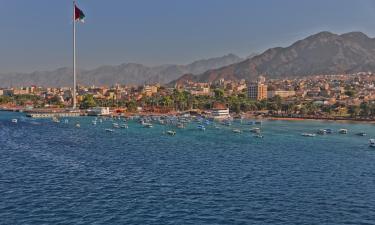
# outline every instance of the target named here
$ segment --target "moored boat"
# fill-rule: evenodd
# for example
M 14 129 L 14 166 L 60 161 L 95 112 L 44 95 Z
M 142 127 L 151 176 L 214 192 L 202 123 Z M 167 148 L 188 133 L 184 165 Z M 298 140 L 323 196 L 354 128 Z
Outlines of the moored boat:
M 369 139 L 369 146 L 375 148 L 375 139 Z
M 305 137 L 315 137 L 316 135 L 317 134 L 307 133 L 302 133 L 301 135 Z
M 366 136 L 368 135 L 364 132 L 360 132 L 355 134 L 358 136 Z
M 348 130 L 346 129 L 340 129 L 339 132 L 341 134 L 348 134 Z

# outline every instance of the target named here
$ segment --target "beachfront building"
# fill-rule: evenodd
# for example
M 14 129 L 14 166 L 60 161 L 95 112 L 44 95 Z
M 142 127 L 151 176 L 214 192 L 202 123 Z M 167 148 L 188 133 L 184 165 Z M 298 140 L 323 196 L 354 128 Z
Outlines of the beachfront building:
M 275 90 L 273 91 L 269 91 L 267 92 L 267 96 L 268 98 L 272 98 L 276 96 L 280 96 L 281 98 L 285 98 L 292 97 L 296 95 L 296 92 L 295 91 L 285 90 Z
M 96 116 L 109 115 L 110 113 L 109 107 L 96 107 L 92 108 L 88 110 L 87 111 L 88 115 L 92 116 Z
M 247 93 L 249 98 L 255 100 L 260 100 L 267 99 L 267 85 L 266 85 L 263 83 L 258 82 L 256 83 L 250 83 L 248 86 L 248 88 Z
M 211 114 L 213 118 L 219 120 L 226 119 L 230 117 L 229 108 L 227 107 L 223 104 L 219 103 L 215 103 L 213 108 Z

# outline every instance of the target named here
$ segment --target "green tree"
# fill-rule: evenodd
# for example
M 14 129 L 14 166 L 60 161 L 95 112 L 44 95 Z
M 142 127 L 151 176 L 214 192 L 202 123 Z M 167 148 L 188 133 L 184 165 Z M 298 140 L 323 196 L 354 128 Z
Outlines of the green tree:
M 94 95 L 85 95 L 81 103 L 80 104 L 80 108 L 82 109 L 86 109 L 94 107 L 97 105 L 95 100 L 93 96 Z

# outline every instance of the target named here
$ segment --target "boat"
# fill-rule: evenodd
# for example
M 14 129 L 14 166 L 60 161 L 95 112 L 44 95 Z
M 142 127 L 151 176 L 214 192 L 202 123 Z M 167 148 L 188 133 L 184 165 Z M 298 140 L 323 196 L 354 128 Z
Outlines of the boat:
M 105 129 L 106 132 L 111 132 L 111 133 L 115 131 L 112 129 Z
M 255 138 L 264 138 L 264 136 L 260 134 L 257 134 L 252 136 Z
M 128 125 L 126 124 L 122 124 L 121 123 L 120 128 L 127 129 L 128 129 Z
M 112 124 L 113 128 L 120 128 L 120 127 L 118 123 L 114 123 Z
M 301 135 L 305 137 L 315 137 L 316 135 L 317 134 L 307 133 L 302 133 Z
M 348 130 L 346 129 L 340 129 L 339 132 L 341 134 L 347 134 L 348 132 Z
M 55 123 L 60 123 L 60 121 L 57 117 L 53 116 L 55 117 L 52 117 L 52 121 Z
M 97 125 L 97 121 L 95 120 L 93 120 L 92 123 L 92 125 Z
M 242 133 L 242 131 L 238 129 L 233 129 L 233 131 L 232 129 L 233 133 Z
M 325 128 L 327 129 L 324 129 L 327 135 L 328 134 L 332 134 L 333 132 L 333 130 L 329 128 Z
M 185 125 L 182 123 L 178 123 L 177 126 L 177 128 L 181 129 L 185 128 Z
M 374 147 L 375 149 L 375 139 L 369 139 L 369 145 L 370 147 Z
M 18 119 L 12 119 L 11 122 L 14 123 L 18 123 Z
M 206 130 L 205 126 L 201 125 L 199 125 L 196 127 L 200 130 L 205 131 Z
M 172 136 L 176 135 L 176 132 L 172 130 L 168 130 L 167 133 L 168 135 Z
M 319 129 L 317 132 L 317 134 L 322 135 L 326 135 L 327 133 L 325 129 Z
M 364 132 L 360 132 L 355 134 L 358 136 L 366 136 L 368 135 Z
M 77 124 L 76 122 L 75 127 L 80 128 L 80 124 L 78 122 Z
M 146 128 L 153 128 L 153 125 L 150 123 L 142 123 L 143 127 Z
M 250 130 L 250 132 L 258 134 L 260 134 L 261 130 L 260 128 L 254 128 Z

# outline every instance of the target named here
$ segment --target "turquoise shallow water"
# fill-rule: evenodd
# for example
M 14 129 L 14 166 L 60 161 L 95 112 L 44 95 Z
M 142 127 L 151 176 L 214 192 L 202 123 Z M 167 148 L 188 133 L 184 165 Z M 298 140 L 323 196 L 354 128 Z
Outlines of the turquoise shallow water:
M 153 129 L 142 128 L 137 122 L 129 122 L 129 129 L 119 129 L 112 133 L 105 132 L 104 128 L 110 128 L 112 122 L 106 121 L 101 125 L 93 126 L 90 118 L 70 119 L 69 124 L 56 124 L 48 120 L 33 120 L 25 118 L 20 114 L 0 113 L 0 224 L 375 224 L 375 151 L 368 148 L 368 138 L 375 138 L 375 125 L 321 122 L 264 121 L 263 126 L 265 139 L 256 139 L 249 133 L 235 134 L 228 128 L 215 129 L 211 126 L 204 132 L 198 131 L 193 124 L 185 130 L 177 130 L 177 135 L 173 137 L 163 135 L 164 127 L 156 125 Z M 300 137 L 301 132 L 315 132 L 318 128 L 349 129 L 349 135 L 335 134 L 310 138 Z M 353 134 L 361 131 L 368 132 L 368 137 L 360 137 Z M 234 127 L 251 128 L 251 126 L 236 123 Z M 18 124 L 11 124 L 11 118 L 20 118 Z M 80 120 L 81 128 L 74 128 L 74 122 Z

